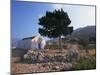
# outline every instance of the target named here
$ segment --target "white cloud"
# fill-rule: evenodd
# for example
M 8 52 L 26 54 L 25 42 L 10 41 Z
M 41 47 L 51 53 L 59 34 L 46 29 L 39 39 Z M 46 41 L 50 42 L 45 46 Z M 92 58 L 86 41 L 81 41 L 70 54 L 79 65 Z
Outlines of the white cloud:
M 44 14 L 39 14 L 38 18 L 41 18 L 43 15 Z
M 65 8 L 64 7 L 64 5 L 58 4 L 54 4 L 52 7 L 55 9 Z
M 54 9 L 59 9 L 63 8 L 65 10 L 69 9 L 72 5 L 68 5 L 62 4 L 53 4 L 52 7 Z
M 67 5 L 59 4 L 53 4 L 52 7 L 53 11 L 55 9 L 59 9 L 63 8 L 65 12 L 67 12 L 72 22 L 71 23 L 72 26 L 74 26 L 74 29 L 81 27 L 84 27 L 88 25 L 95 25 L 95 7 L 91 6 L 87 6 L 73 5 L 69 5 L 65 4 Z

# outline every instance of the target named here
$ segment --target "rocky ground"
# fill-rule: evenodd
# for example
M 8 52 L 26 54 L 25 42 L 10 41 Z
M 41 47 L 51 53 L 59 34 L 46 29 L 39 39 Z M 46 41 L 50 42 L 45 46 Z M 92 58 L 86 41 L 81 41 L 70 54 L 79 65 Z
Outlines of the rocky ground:
M 30 73 L 45 72 L 49 72 L 58 71 L 71 70 L 72 66 L 72 64 L 67 62 L 66 59 L 66 54 L 69 52 L 65 50 L 61 51 L 57 50 L 46 50 L 40 51 L 28 50 L 28 51 L 22 58 L 16 57 L 12 57 L 12 63 L 11 67 L 12 65 L 12 71 L 11 69 L 12 74 L 26 73 Z
M 82 51 L 77 52 L 77 51 L 78 50 L 74 51 L 74 55 L 72 51 L 64 50 L 61 51 L 57 50 L 47 50 L 39 51 L 27 50 L 29 51 L 25 54 L 24 55 L 23 57 L 12 57 L 11 72 L 13 74 L 18 74 L 29 73 L 33 73 L 48 72 L 63 71 L 65 71 L 72 70 L 73 66 L 72 62 L 78 61 L 80 56 L 86 56 L 86 54 L 84 50 Z M 95 56 L 95 50 L 91 50 L 89 53 L 89 56 Z M 78 66 L 80 63 L 79 61 L 79 63 Z
M 72 64 L 70 63 L 56 62 L 49 63 L 51 62 L 47 63 L 40 63 L 30 64 L 26 64 L 16 63 L 18 64 L 14 63 L 12 65 L 12 74 L 18 74 L 29 73 L 33 73 L 44 72 L 48 72 L 61 71 L 65 71 L 66 69 L 66 71 L 71 69 L 72 68 Z

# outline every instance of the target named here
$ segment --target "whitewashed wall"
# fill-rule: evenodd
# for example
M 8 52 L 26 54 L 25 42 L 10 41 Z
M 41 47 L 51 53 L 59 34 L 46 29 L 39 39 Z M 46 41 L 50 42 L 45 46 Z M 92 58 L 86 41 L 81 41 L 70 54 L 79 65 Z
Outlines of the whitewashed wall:
M 35 39 L 30 39 L 20 40 L 17 45 L 17 48 L 27 49 L 31 49 L 36 50 L 36 49 L 39 50 L 38 43 L 38 37 L 33 38 Z M 44 38 L 40 37 L 42 38 L 41 45 L 41 49 L 45 49 L 44 48 L 46 44 L 46 40 L 45 42 Z
M 25 40 L 20 40 L 17 45 L 17 48 L 28 49 L 32 48 L 31 47 L 31 42 L 32 44 L 31 39 L 27 39 Z

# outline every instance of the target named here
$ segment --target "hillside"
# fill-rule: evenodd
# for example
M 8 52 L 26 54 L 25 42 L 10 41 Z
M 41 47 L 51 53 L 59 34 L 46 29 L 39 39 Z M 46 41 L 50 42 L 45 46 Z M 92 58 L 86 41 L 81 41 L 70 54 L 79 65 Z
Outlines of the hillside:
M 88 27 L 79 28 L 73 31 L 71 35 L 68 35 L 63 38 L 62 37 L 62 42 L 65 42 L 66 44 L 66 41 L 75 40 L 79 40 L 79 38 L 90 41 L 92 41 L 94 44 L 96 40 L 96 26 L 86 26 Z M 57 43 L 58 41 L 58 39 L 57 38 L 47 41 L 47 43 Z
M 85 38 L 94 37 L 95 37 L 96 33 L 96 26 L 88 26 L 83 28 L 79 28 L 75 30 L 74 30 L 71 36 L 74 37 L 85 37 L 83 38 L 87 37 Z

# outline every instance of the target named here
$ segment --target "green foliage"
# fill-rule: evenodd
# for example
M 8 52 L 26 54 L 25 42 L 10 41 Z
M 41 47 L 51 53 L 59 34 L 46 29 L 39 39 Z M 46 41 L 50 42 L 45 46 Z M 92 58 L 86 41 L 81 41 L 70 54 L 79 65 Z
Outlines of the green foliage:
M 75 63 L 73 63 L 73 70 L 82 70 L 95 69 L 96 67 L 96 61 L 95 57 L 88 57 L 90 58 L 81 57 L 79 61 Z
M 79 39 L 78 42 L 79 44 L 86 48 L 88 44 L 89 43 L 87 39 L 83 39 L 81 36 L 80 38 L 77 39 Z
M 87 50 L 88 49 L 96 49 L 96 44 L 88 44 Z
M 90 44 L 96 44 L 96 37 L 90 37 L 89 40 Z
M 70 20 L 68 15 L 66 11 L 65 13 L 62 8 L 61 10 L 54 10 L 53 12 L 47 11 L 45 16 L 43 16 L 39 19 L 39 23 L 38 24 L 42 27 L 40 28 L 39 29 L 39 33 L 44 36 L 48 36 L 50 38 L 54 38 L 64 35 L 66 35 L 72 32 L 73 31 L 73 27 L 71 27 L 67 26 L 71 23 L 71 20 Z

